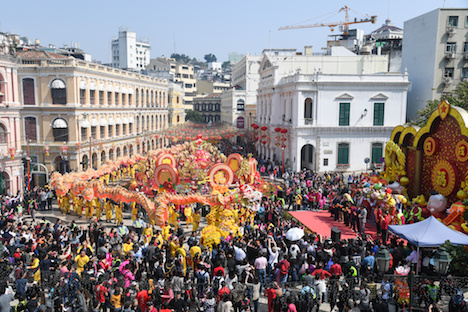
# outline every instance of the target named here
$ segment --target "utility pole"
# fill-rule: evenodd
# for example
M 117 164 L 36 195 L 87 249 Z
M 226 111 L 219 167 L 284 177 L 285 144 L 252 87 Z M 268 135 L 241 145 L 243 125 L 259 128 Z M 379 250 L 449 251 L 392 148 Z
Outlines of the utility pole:
M 27 172 L 28 182 L 27 180 L 28 191 L 30 191 L 30 159 L 30 150 L 29 146 L 30 144 L 30 140 L 27 136 Z

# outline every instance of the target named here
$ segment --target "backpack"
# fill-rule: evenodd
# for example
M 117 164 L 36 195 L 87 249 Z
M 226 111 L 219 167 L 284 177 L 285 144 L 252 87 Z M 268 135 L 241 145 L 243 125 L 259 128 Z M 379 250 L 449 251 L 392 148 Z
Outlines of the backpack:
M 456 305 L 462 305 L 464 302 L 464 296 L 463 292 L 459 289 L 457 289 L 457 293 L 456 294 L 453 298 L 453 303 Z

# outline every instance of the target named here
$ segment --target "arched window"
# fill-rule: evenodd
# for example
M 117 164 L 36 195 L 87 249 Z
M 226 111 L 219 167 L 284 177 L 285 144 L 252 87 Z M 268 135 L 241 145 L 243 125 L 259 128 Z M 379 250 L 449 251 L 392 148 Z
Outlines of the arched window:
M 101 154 L 101 165 L 105 164 L 107 160 L 106 158 L 106 154 L 105 151 L 102 151 Z
M 127 148 L 125 145 L 123 148 L 123 156 L 127 156 Z
M 54 141 L 57 142 L 68 142 L 68 126 L 67 121 L 61 118 L 56 118 L 58 119 L 55 119 L 52 125 L 53 131 Z
M 26 138 L 30 139 L 32 143 L 37 141 L 37 127 L 36 118 L 34 117 L 25 117 L 24 125 L 25 127 L 25 134 Z
M 237 102 L 237 111 L 244 111 L 245 109 L 245 101 L 243 99 L 239 99 Z
M 52 81 L 51 86 L 52 104 L 65 104 L 67 103 L 66 92 L 66 86 L 63 80 L 59 79 L 56 79 Z
M 117 159 L 121 157 L 121 151 L 120 147 L 117 147 L 116 152 L 116 157 Z
M 4 125 L 2 124 L 0 124 L 0 144 L 4 144 L 9 142 L 8 141 L 7 131 Z
M 109 151 L 109 160 L 114 160 L 114 151 L 115 150 L 111 149 Z
M 83 171 L 88 169 L 88 165 L 89 159 L 88 161 L 88 157 L 85 153 L 85 155 L 83 155 L 81 165 L 82 165 L 82 169 Z
M 0 73 L 0 103 L 2 103 L 4 101 L 5 97 L 5 88 L 6 82 L 3 76 Z
M 138 133 L 140 130 L 140 120 L 139 116 L 136 116 L 136 132 Z
M 136 106 L 138 107 L 140 104 L 140 97 L 139 90 L 140 89 L 136 88 L 135 92 Z
M 23 91 L 23 104 L 26 105 L 35 105 L 35 99 L 34 80 L 31 78 L 24 78 L 23 81 L 22 85 Z M 0 83 L 0 87 L 1 89 L 1 85 Z
M 307 98 L 304 103 L 304 118 L 309 119 L 313 118 L 313 102 L 311 98 Z

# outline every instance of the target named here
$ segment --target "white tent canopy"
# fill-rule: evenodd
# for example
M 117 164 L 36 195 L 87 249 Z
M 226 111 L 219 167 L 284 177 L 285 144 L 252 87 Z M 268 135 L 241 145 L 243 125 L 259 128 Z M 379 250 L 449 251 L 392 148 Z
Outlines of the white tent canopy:
M 412 224 L 402 225 L 390 225 L 389 230 L 395 234 L 407 240 L 417 247 L 437 247 L 449 240 L 454 245 L 468 245 L 468 236 L 460 232 L 453 230 L 439 221 L 433 216 L 430 217 L 422 221 Z

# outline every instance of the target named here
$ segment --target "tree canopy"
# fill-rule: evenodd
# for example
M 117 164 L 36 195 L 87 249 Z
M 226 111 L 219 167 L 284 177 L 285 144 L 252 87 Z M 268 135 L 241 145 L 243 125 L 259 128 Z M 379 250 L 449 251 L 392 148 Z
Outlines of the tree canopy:
M 180 62 L 186 64 L 190 63 L 192 60 L 189 56 L 184 54 L 172 53 L 171 56 L 171 58 L 173 58 L 178 62 Z M 195 57 L 193 60 L 196 61 Z
M 460 82 L 457 86 L 452 92 L 445 94 L 439 99 L 428 101 L 428 103 L 424 109 L 417 112 L 415 119 L 409 122 L 411 125 L 424 126 L 432 113 L 438 106 L 441 101 L 446 100 L 452 105 L 460 107 L 468 111 L 468 82 Z
M 185 120 L 187 121 L 191 121 L 195 122 L 200 123 L 204 121 L 203 117 L 200 113 L 200 112 L 193 110 L 187 110 Z
M 218 61 L 217 60 L 216 56 L 214 54 L 210 53 L 211 54 L 207 54 L 204 56 L 204 60 L 205 59 L 207 63 L 214 62 Z

